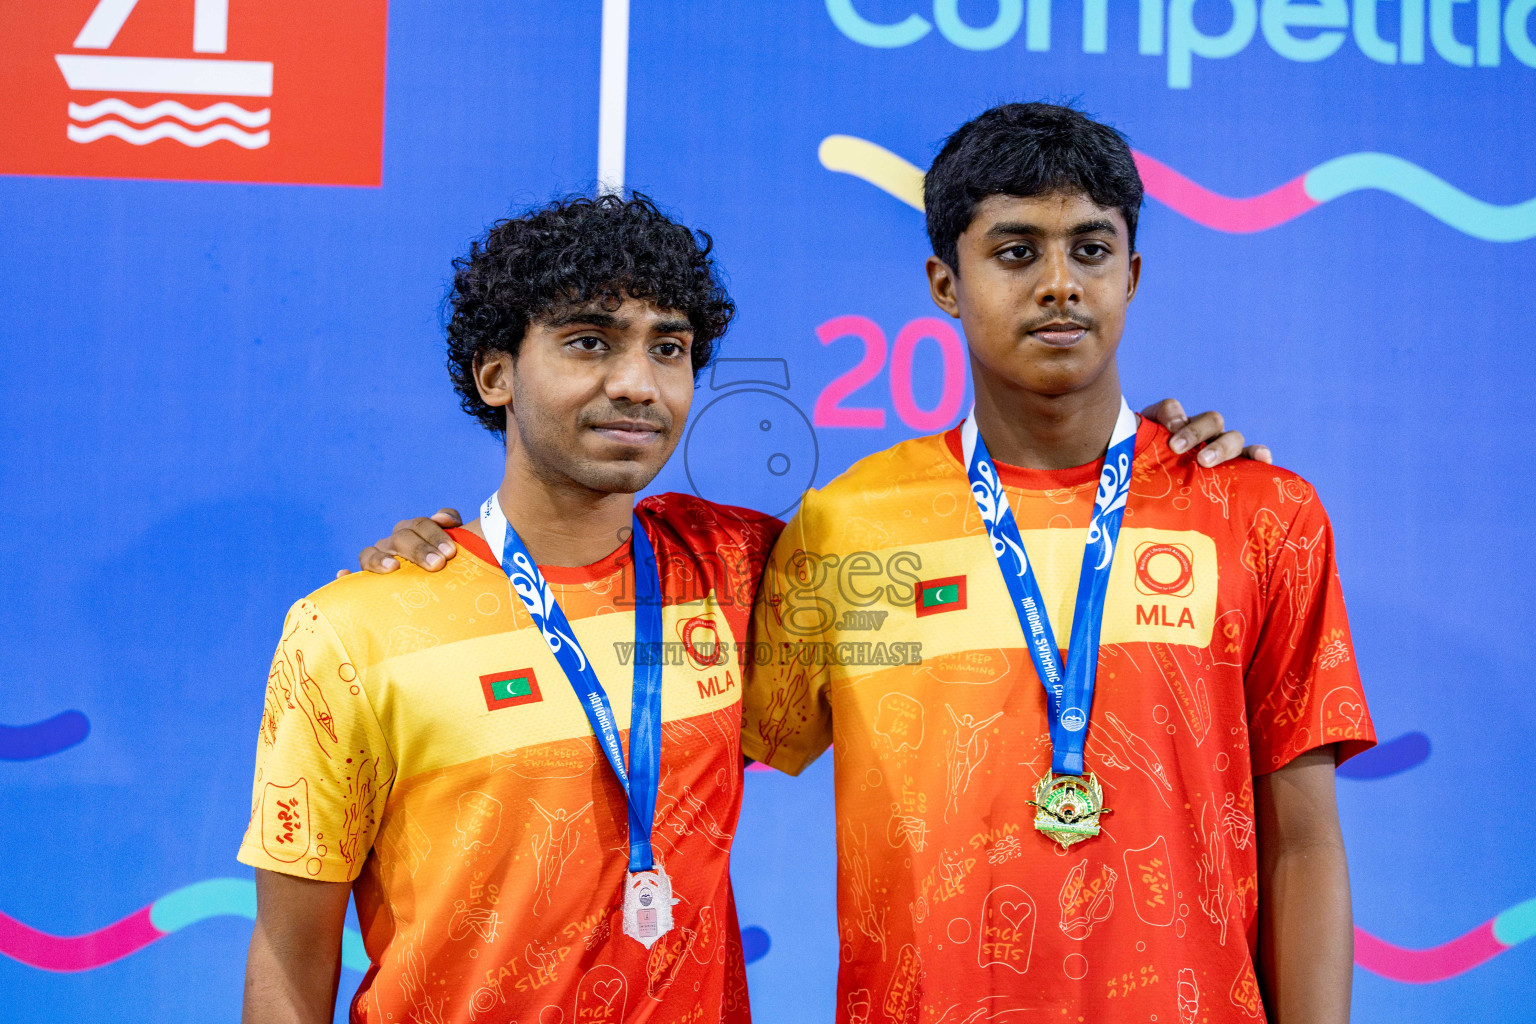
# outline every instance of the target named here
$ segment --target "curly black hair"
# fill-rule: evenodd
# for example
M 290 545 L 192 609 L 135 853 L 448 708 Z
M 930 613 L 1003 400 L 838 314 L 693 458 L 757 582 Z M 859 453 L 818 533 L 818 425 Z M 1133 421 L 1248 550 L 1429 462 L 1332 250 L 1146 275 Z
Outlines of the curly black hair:
M 1132 153 L 1122 133 L 1070 107 L 1043 103 L 1010 103 L 991 108 L 960 127 L 945 142 L 925 178 L 924 193 L 926 224 L 933 253 L 957 271 L 957 239 L 971 223 L 976 205 L 990 195 L 1028 197 L 1066 190 L 1086 193 L 1098 207 L 1119 209 L 1127 223 L 1130 251 L 1135 251 L 1137 223 L 1145 192 Z
M 635 192 L 627 199 L 614 195 L 565 197 L 514 218 L 500 220 L 472 244 L 468 256 L 455 259 L 447 328 L 447 366 L 463 409 L 500 437 L 506 432 L 505 410 L 488 406 L 480 397 L 474 378 L 475 358 L 485 352 L 504 352 L 516 357 L 529 324 L 563 310 L 596 302 L 615 309 L 629 296 L 687 316 L 694 333 L 691 355 L 695 378 L 709 363 L 736 310 L 711 260 L 712 238 L 667 218 L 647 196 Z

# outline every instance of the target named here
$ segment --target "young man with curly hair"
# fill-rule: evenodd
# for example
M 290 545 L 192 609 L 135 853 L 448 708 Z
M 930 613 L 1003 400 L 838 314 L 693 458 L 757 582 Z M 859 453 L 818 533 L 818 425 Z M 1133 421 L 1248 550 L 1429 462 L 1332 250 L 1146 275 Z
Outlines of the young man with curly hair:
M 247 965 L 246 1024 L 332 1020 L 348 897 L 354 893 L 369 969 L 351 1004 L 352 1021 L 713 1022 L 747 1018 L 744 968 L 727 864 L 741 796 L 740 667 L 721 663 L 718 646 L 745 639 L 755 583 L 780 524 L 768 517 L 673 494 L 634 503 L 681 438 L 696 380 L 735 311 L 709 258 L 710 244 L 639 197 L 567 200 L 497 224 L 455 265 L 448 367 L 465 410 L 506 441 L 505 470 L 478 520 L 452 536 L 467 553 L 435 579 L 419 569 L 341 578 L 292 606 L 272 665 L 258 747 L 251 821 L 238 857 L 257 869 L 258 913 Z M 664 648 L 680 639 L 686 658 L 643 656 Z

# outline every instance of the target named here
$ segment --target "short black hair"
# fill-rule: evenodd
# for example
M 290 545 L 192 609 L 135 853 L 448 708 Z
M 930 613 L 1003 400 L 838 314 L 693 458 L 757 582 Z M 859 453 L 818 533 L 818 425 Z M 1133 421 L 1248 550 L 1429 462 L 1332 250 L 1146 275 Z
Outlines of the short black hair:
M 486 405 L 475 386 L 474 365 L 477 355 L 501 351 L 516 357 L 529 324 L 552 314 L 597 302 L 614 309 L 630 296 L 685 315 L 694 332 L 691 354 L 695 380 L 711 359 L 736 310 L 711 259 L 712 238 L 667 218 L 647 196 L 634 192 L 627 199 L 617 195 L 568 196 L 494 224 L 470 246 L 469 255 L 455 259 L 447 327 L 448 369 L 463 409 L 500 437 L 506 429 L 505 410 Z
M 924 190 L 926 224 L 933 252 L 952 269 L 957 269 L 957 239 L 970 225 L 977 204 L 990 195 L 1027 197 L 1065 191 L 1086 193 L 1099 207 L 1120 209 L 1128 227 L 1130 251 L 1135 251 L 1138 214 L 1145 194 L 1134 158 L 1124 136 L 1114 128 L 1095 121 L 1071 107 L 1042 103 L 1014 103 L 991 108 L 960 127 L 947 139 L 925 177 Z

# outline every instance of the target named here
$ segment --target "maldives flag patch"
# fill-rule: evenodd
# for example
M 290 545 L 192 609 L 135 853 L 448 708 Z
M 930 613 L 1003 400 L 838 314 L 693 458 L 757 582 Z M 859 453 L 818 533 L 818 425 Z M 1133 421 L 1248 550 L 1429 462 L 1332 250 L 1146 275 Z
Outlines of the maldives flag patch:
M 967 595 L 966 576 L 958 575 L 918 582 L 916 590 L 915 612 L 918 617 L 945 612 L 964 610 L 967 606 Z
M 492 711 L 504 708 L 540 702 L 542 697 L 532 668 L 481 676 L 480 681 L 488 710 Z

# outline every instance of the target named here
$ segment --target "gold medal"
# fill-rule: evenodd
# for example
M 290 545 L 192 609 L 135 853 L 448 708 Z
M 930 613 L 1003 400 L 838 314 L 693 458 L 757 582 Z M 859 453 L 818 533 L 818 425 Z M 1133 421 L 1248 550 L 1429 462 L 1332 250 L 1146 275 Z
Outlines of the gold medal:
M 1103 794 L 1101 785 L 1091 771 L 1081 776 L 1055 775 L 1048 771 L 1036 785 L 1036 800 L 1029 802 L 1037 808 L 1034 827 L 1065 849 L 1078 842 L 1098 836 L 1100 832 L 1099 817 L 1111 811 L 1103 806 Z

